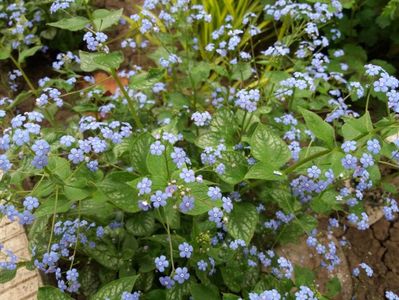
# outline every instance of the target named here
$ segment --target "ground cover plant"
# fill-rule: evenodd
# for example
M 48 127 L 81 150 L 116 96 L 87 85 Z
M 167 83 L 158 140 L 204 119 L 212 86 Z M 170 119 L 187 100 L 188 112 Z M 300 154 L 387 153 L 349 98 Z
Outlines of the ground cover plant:
M 53 1 L 0 1 L 0 27 L 2 79 L 0 154 L 0 214 L 26 227 L 32 256 L 30 261 L 22 260 L 1 244 L 0 283 L 13 279 L 18 268 L 39 269 L 47 282 L 38 292 L 38 299 L 227 299 L 344 299 L 345 280 L 334 273 L 343 263 L 341 248 L 350 246 L 345 235 L 335 234 L 348 228 L 365 231 L 375 222 L 372 207 L 389 222 L 395 222 L 398 213 L 396 180 L 399 166 L 399 80 L 393 76 L 396 68 L 382 60 L 369 61 L 366 52 L 355 43 L 349 43 L 338 29 L 355 1 L 238 1 L 226 1 L 146 0 L 131 10 L 100 8 L 85 0 L 57 0 Z M 283 247 L 305 240 L 309 253 L 313 251 L 320 261 L 314 270 L 289 258 Z M 350 271 L 354 281 L 373 276 L 373 269 L 363 260 Z M 379 298 L 398 299 L 399 290 L 385 289 Z M 321 284 L 317 275 L 323 271 L 329 279 Z

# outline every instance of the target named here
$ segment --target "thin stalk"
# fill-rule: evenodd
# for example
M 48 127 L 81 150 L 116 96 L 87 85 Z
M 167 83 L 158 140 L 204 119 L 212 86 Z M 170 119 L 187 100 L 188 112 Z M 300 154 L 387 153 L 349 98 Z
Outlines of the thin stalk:
M 22 68 L 18 61 L 15 60 L 13 56 L 10 56 L 11 59 L 14 64 L 18 69 L 21 73 L 25 81 L 28 85 L 31 91 L 37 96 L 37 92 L 33 84 Z
M 113 78 L 116 82 L 119 88 L 126 99 L 127 100 L 129 109 L 136 124 L 139 128 L 143 128 L 143 124 L 141 122 L 134 106 L 134 102 L 133 101 L 127 92 L 122 83 L 117 75 L 115 68 L 110 71 Z
M 50 235 L 50 237 L 47 248 L 47 252 L 51 251 L 50 250 L 50 247 L 53 236 L 54 229 L 56 216 L 56 212 L 58 200 L 58 186 L 56 186 L 55 197 L 54 211 L 53 212 L 52 225 Z

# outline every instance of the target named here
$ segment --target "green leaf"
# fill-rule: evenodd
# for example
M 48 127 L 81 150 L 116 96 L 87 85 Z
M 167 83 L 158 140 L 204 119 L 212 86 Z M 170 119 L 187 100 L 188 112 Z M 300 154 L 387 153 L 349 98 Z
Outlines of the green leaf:
M 39 300 L 50 300 L 48 299 L 55 300 L 70 300 L 74 299 L 72 298 L 65 293 L 61 292 L 58 288 L 51 286 L 42 286 L 44 287 L 40 287 L 38 291 L 37 298 Z
M 282 188 L 277 187 L 273 187 L 273 188 L 270 193 L 270 195 L 273 201 L 274 202 L 287 214 L 295 213 L 296 212 L 302 208 L 302 206 L 300 202 L 294 197 L 293 196 L 290 190 Z
M 92 53 L 81 51 L 79 51 L 79 55 L 81 63 L 80 67 L 81 67 L 82 71 L 87 72 L 92 72 L 99 69 L 110 73 L 112 69 L 118 69 L 120 65 L 124 60 L 123 53 L 119 51 L 108 53 Z
M 123 211 L 132 213 L 140 211 L 138 204 L 137 191 L 126 183 L 114 181 L 106 179 L 100 183 L 98 187 L 107 197 L 109 201 L 117 207 L 123 210 Z
M 193 82 L 194 86 L 198 86 L 198 84 L 202 82 L 207 80 L 209 76 L 211 70 L 211 66 L 206 62 L 198 62 L 191 70 L 190 75 Z
M 331 212 L 333 210 L 339 210 L 340 206 L 336 199 L 338 195 L 338 193 L 334 190 L 327 190 L 312 199 L 310 207 L 317 213 L 327 214 Z
M 143 133 L 135 138 L 130 147 L 130 157 L 132 165 L 135 169 L 139 171 L 143 175 L 148 173 L 148 171 L 146 163 L 147 156 L 149 152 L 150 146 L 155 139 L 148 133 Z
M 313 271 L 307 268 L 298 266 L 296 266 L 294 267 L 295 277 L 295 282 L 296 286 L 312 286 L 315 279 L 315 275 Z
M 173 162 L 171 156 L 171 148 L 167 147 L 165 151 L 162 155 L 158 156 L 157 155 L 153 155 L 148 151 L 146 161 L 147 168 L 150 174 L 153 175 L 152 179 L 157 177 L 161 184 L 166 185 L 172 174 L 176 170 L 176 166 Z
M 103 31 L 108 28 L 117 23 L 120 19 L 122 16 L 123 10 L 122 8 L 117 10 L 98 9 L 93 12 L 92 16 L 94 25 L 97 31 Z
M 314 113 L 310 111 L 304 109 L 300 109 L 301 112 L 305 120 L 308 129 L 311 130 L 314 135 L 318 138 L 326 143 L 330 148 L 334 147 L 335 137 L 335 133 L 333 127 L 322 119 L 321 117 Z
M 365 134 L 370 133 L 373 129 L 372 121 L 369 112 L 367 111 L 362 117 L 358 118 L 347 118 L 345 119 L 345 123 L 342 127 L 342 129 L 343 135 L 345 140 L 352 140 L 363 134 Z
M 17 270 L 15 268 L 14 270 L 0 269 L 0 284 L 3 284 L 13 279 L 16 275 Z
M 246 63 L 240 62 L 232 66 L 232 74 L 231 79 L 235 80 L 244 81 L 248 79 L 252 74 L 252 70 L 251 65 L 250 63 Z
M 338 295 L 341 291 L 341 284 L 338 278 L 336 277 L 334 277 L 327 282 L 326 286 L 327 292 L 326 296 L 327 296 L 330 298 L 332 298 Z
M 245 241 L 248 246 L 253 236 L 259 219 L 259 215 L 257 211 L 255 206 L 249 203 L 235 203 L 234 208 L 232 212 L 229 217 L 228 225 L 227 226 L 229 234 L 236 239 L 241 239 Z
M 147 72 L 143 72 L 134 76 L 131 77 L 129 81 L 129 87 L 133 89 L 144 90 L 152 88 L 154 84 L 162 80 L 162 78 L 165 72 L 163 69 L 162 69 L 155 68 L 151 69 Z
M 9 58 L 11 54 L 11 48 L 8 44 L 7 46 L 1 46 L 0 49 L 0 60 L 4 60 Z
M 77 31 L 85 28 L 90 22 L 90 20 L 84 17 L 78 16 L 74 16 L 76 17 L 66 18 L 62 19 L 56 22 L 48 23 L 46 24 L 55 27 L 72 31 Z
M 191 194 L 194 198 L 194 208 L 191 210 L 185 213 L 185 214 L 192 215 L 198 215 L 206 213 L 211 209 L 215 207 L 221 207 L 222 205 L 222 201 L 220 200 L 215 201 L 211 200 L 207 194 L 208 190 L 208 188 L 205 184 L 195 183 L 190 183 L 185 185 L 189 188 L 191 192 Z
M 251 166 L 249 170 L 245 176 L 245 179 L 259 179 L 269 181 L 274 181 L 285 180 L 287 176 L 281 173 L 273 166 L 268 163 L 264 162 L 257 162 L 252 166 Z
M 148 213 L 141 213 L 135 214 L 127 220 L 125 225 L 128 232 L 136 236 L 148 236 L 152 234 L 155 229 L 155 222 L 154 218 L 152 214 L 147 212 Z
M 294 242 L 302 235 L 306 232 L 309 234 L 317 225 L 317 221 L 314 217 L 306 215 L 303 215 L 302 217 L 296 218 L 291 222 L 283 227 L 281 230 L 280 234 L 278 236 L 277 240 L 283 244 L 285 243 Z
M 204 148 L 208 146 L 217 147 L 224 139 L 224 144 L 229 147 L 233 147 L 237 143 L 236 138 L 236 134 L 238 130 L 238 125 L 234 113 L 230 110 L 222 108 L 217 111 L 212 117 L 208 132 L 200 136 L 196 143 L 199 147 Z
M 291 157 L 291 153 L 286 143 L 268 127 L 260 123 L 255 130 L 251 138 L 250 142 L 251 148 L 251 152 L 254 157 L 260 161 L 271 164 L 277 167 L 279 167 L 286 163 Z
M 51 171 L 52 174 L 56 174 L 59 178 L 64 179 L 68 178 L 71 174 L 71 170 L 69 161 L 63 158 L 54 156 L 50 156 L 47 168 Z
M 43 201 L 42 201 L 41 205 L 38 207 L 34 213 L 34 215 L 38 218 L 43 216 L 52 215 L 55 213 L 64 213 L 68 211 L 71 207 L 74 201 L 71 201 L 62 196 L 58 196 L 58 199 L 55 198 L 55 196 L 53 196 Z
M 222 155 L 222 162 L 225 166 L 225 171 L 223 174 L 219 174 L 219 177 L 224 181 L 228 183 L 233 185 L 237 184 L 243 180 L 245 176 L 248 169 L 248 164 L 246 159 L 241 152 L 228 151 L 224 151 Z
M 138 275 L 134 276 L 126 277 L 119 279 L 115 280 L 107 284 L 101 288 L 100 289 L 97 293 L 90 298 L 90 300 L 103 300 L 107 298 L 109 298 L 109 300 L 120 300 L 121 296 L 124 291 L 132 291 L 133 288 L 138 277 Z
M 223 293 L 223 300 L 237 300 L 242 298 L 238 296 L 233 294 L 227 293 Z
M 24 60 L 28 57 L 32 56 L 44 46 L 39 45 L 41 46 L 36 46 L 25 50 L 19 53 L 18 62 L 20 63 L 24 62 Z
M 216 300 L 220 299 L 220 297 L 219 292 L 217 287 L 213 285 L 192 284 L 191 285 L 191 294 L 193 298 L 193 300 L 200 300 L 209 299 Z

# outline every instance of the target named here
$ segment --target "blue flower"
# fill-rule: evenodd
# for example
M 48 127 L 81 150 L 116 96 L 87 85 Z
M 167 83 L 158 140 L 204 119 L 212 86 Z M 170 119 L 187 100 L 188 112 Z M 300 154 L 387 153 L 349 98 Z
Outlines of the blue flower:
M 150 145 L 150 153 L 153 155 L 161 156 L 165 149 L 165 145 L 163 145 L 160 141 L 156 141 Z
M 31 211 L 35 208 L 38 208 L 39 204 L 39 202 L 37 198 L 36 197 L 28 196 L 27 196 L 23 202 L 23 206 L 28 210 Z
M 222 194 L 220 188 L 218 187 L 209 187 L 207 195 L 213 200 L 220 200 L 222 198 Z
M 164 255 L 159 256 L 161 257 L 156 257 L 154 261 L 155 263 L 156 268 L 161 272 L 164 272 L 167 267 L 169 266 L 169 262 Z
M 203 261 L 205 260 L 201 260 L 197 262 L 197 266 L 200 271 L 206 271 L 206 270 L 208 266 L 207 262 Z
M 162 286 L 167 287 L 165 288 L 170 289 L 175 283 L 175 281 L 168 276 L 163 276 L 165 277 L 160 277 L 159 280 Z
M 370 166 L 373 166 L 374 165 L 374 161 L 372 156 L 371 155 L 367 153 L 363 153 L 362 157 L 360 158 L 360 162 L 361 162 L 364 168 L 366 168 Z
M 193 247 L 189 244 L 186 241 L 178 246 L 178 248 L 180 252 L 180 257 L 185 258 L 190 258 L 192 254 L 193 250 Z
M 180 284 L 184 283 L 184 282 L 190 278 L 190 275 L 187 268 L 185 267 L 182 268 L 178 267 L 175 272 L 175 274 L 173 278 L 176 281 Z
M 13 136 L 13 140 L 17 146 L 21 146 L 24 144 L 29 142 L 30 140 L 29 132 L 30 131 L 26 130 L 16 129 Z
M 320 176 L 321 172 L 321 171 L 317 166 L 313 166 L 307 169 L 308 176 L 311 178 L 315 178 L 316 179 Z
M 182 201 L 179 206 L 181 212 L 186 213 L 194 208 L 194 197 L 184 195 Z
M 151 193 L 151 191 L 152 181 L 149 179 L 145 177 L 137 184 L 137 188 L 139 191 L 138 195 L 142 195 Z
M 5 154 L 1 154 L 3 155 L 0 155 L 0 170 L 4 171 L 2 172 L 7 172 L 12 166 L 12 165 Z
M 380 152 L 381 148 L 379 141 L 377 139 L 373 139 L 368 141 L 367 142 L 367 147 L 368 151 L 369 151 L 374 154 L 378 154 Z
M 348 154 L 340 161 L 342 162 L 342 166 L 346 169 L 355 169 L 357 165 L 357 158 L 351 155 L 352 154 Z
M 354 141 L 348 141 L 344 142 L 341 146 L 342 150 L 346 153 L 348 153 L 352 151 L 355 151 L 356 149 L 356 144 L 358 144 Z
M 167 202 L 166 201 L 168 198 L 168 194 L 161 192 L 163 191 L 157 190 L 154 195 L 151 195 L 150 199 L 154 207 L 157 208 L 161 207 L 166 206 Z
M 190 170 L 186 168 L 184 168 L 180 174 L 180 178 L 184 180 L 184 182 L 188 183 L 193 182 L 195 182 L 195 174 L 193 170 Z
M 68 159 L 73 162 L 71 163 L 77 164 L 83 161 L 84 161 L 84 154 L 82 150 L 80 149 L 72 148 L 70 151 L 69 155 L 68 153 Z
M 218 228 L 222 227 L 222 223 L 223 213 L 219 208 L 215 207 L 216 208 L 212 208 L 209 212 L 208 210 L 209 220 L 209 221 L 214 222 Z

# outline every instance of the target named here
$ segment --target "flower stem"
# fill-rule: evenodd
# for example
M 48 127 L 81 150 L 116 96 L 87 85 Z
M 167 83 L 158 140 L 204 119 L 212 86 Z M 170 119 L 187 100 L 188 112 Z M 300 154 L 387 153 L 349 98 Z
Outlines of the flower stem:
M 129 109 L 136 124 L 139 128 L 143 128 L 143 124 L 141 122 L 136 110 L 134 106 L 134 102 L 133 101 L 127 92 L 119 78 L 117 74 L 115 69 L 111 69 L 111 74 L 113 78 L 116 82 L 119 88 L 126 99 L 127 100 Z

